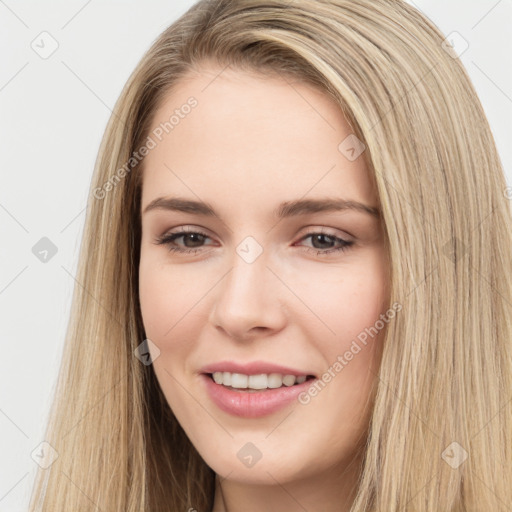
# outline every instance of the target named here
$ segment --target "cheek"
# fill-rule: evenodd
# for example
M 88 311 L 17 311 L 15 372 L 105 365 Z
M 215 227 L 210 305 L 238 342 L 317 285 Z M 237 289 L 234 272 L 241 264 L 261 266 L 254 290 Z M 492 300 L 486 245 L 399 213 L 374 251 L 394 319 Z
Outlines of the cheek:
M 296 290 L 323 324 L 322 330 L 327 336 L 326 340 L 338 340 L 338 343 L 332 343 L 332 347 L 337 350 L 347 341 L 357 336 L 367 328 L 373 325 L 386 310 L 388 303 L 388 283 L 384 266 L 379 255 L 373 252 L 369 252 L 356 262 L 338 270 L 329 269 L 328 273 L 324 271 L 314 279 L 304 275 L 297 284 Z
M 162 341 L 168 340 L 175 337 L 175 331 L 184 323 L 194 316 L 194 305 L 198 303 L 204 292 L 203 287 L 198 281 L 197 276 L 186 275 L 180 268 L 168 268 L 161 262 L 153 261 L 149 258 L 145 260 L 142 257 L 139 269 L 139 294 L 142 317 L 146 334 L 151 340 L 151 336 Z
M 383 313 L 387 317 L 389 282 L 387 276 L 387 269 L 378 252 L 371 251 L 356 261 L 347 271 L 331 274 L 331 280 L 321 279 L 321 286 L 312 286 L 311 281 L 307 281 L 311 307 L 322 321 L 322 325 L 315 319 L 308 328 L 308 337 L 322 355 L 325 366 L 325 372 L 321 378 L 324 384 L 319 385 L 318 398 L 312 393 L 310 397 L 305 396 L 304 401 L 308 403 L 311 398 L 311 411 L 315 409 L 315 414 L 321 415 L 330 409 L 333 418 L 342 418 L 335 424 L 329 424 L 333 435 L 337 440 L 336 428 L 342 427 L 349 430 L 354 430 L 354 436 L 366 423 L 365 403 L 370 396 L 371 387 L 378 369 L 386 323 L 381 320 Z M 332 274 L 340 276 L 332 280 Z
M 192 307 L 197 301 L 191 294 L 191 287 L 186 285 L 187 282 L 179 271 L 167 269 L 160 263 L 142 258 L 139 270 L 139 292 L 141 312 L 146 336 L 157 346 L 160 352 L 158 357 L 154 359 L 152 366 L 163 393 L 170 407 L 175 413 L 181 411 L 183 415 L 191 408 L 190 398 L 179 384 L 183 379 L 187 358 L 194 345 L 192 340 L 195 336 L 188 319 L 193 315 L 194 311 Z
M 142 259 L 139 271 L 139 294 L 141 311 L 145 334 L 158 348 L 160 352 L 153 365 L 157 376 L 165 392 L 175 387 L 175 383 L 169 374 L 176 376 L 177 378 L 195 369 L 190 367 L 190 356 L 197 347 L 201 330 L 205 322 L 207 313 L 205 309 L 206 300 L 205 295 L 211 286 L 208 279 L 201 281 L 195 272 L 188 272 L 176 267 L 171 267 L 160 262 Z
M 169 328 L 168 323 L 171 319 L 168 311 L 165 311 L 165 306 L 169 289 L 168 284 L 165 280 L 161 279 L 161 272 L 154 267 L 141 261 L 139 272 L 139 292 L 140 304 L 143 322 L 146 334 L 148 338 L 159 337 Z

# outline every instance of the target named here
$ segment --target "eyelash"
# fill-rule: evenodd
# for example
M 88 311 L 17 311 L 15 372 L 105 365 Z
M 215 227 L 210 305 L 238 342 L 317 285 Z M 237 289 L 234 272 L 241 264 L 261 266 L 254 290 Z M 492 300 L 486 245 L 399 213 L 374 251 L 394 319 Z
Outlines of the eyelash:
M 184 249 L 177 247 L 171 245 L 175 239 L 179 238 L 185 235 L 196 234 L 206 238 L 210 238 L 208 235 L 200 231 L 192 230 L 182 230 L 182 231 L 165 235 L 158 237 L 154 242 L 158 245 L 166 245 L 168 250 L 171 252 L 175 252 L 183 254 L 194 254 L 201 251 L 202 248 L 192 249 L 188 248 Z M 315 235 L 323 235 L 331 239 L 335 242 L 338 242 L 342 244 L 340 247 L 326 250 L 311 248 L 313 247 L 304 247 L 302 248 L 309 252 L 315 252 L 319 255 L 325 255 L 331 253 L 339 252 L 348 250 L 354 243 L 353 241 L 347 241 L 333 235 L 320 231 L 315 231 L 305 235 L 300 239 L 302 240 Z

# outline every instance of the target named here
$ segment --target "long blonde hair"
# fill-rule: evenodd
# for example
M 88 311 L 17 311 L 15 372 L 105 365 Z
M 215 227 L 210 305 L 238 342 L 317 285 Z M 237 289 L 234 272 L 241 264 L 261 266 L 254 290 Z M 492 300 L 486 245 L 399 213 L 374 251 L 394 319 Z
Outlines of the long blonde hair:
M 71 314 L 57 388 L 45 439 L 59 455 L 50 467 L 38 471 L 30 511 L 58 512 L 97 510 L 116 512 L 212 510 L 216 475 L 199 456 L 166 403 L 151 366 L 143 364 L 133 353 L 145 338 L 138 298 L 138 267 L 141 235 L 140 210 L 142 160 L 133 156 L 147 142 L 153 115 L 163 98 L 182 77 L 208 60 L 224 66 L 289 77 L 318 87 L 338 102 L 355 134 L 366 146 L 364 157 L 378 190 L 391 265 L 391 300 L 404 306 L 387 330 L 359 488 L 352 510 L 356 512 L 475 512 L 502 510 L 512 502 L 512 219 L 504 174 L 488 122 L 469 78 L 459 59 L 443 42 L 445 36 L 417 10 L 400 0 L 200 0 L 159 36 L 132 74 L 117 101 L 103 138 L 92 179 Z

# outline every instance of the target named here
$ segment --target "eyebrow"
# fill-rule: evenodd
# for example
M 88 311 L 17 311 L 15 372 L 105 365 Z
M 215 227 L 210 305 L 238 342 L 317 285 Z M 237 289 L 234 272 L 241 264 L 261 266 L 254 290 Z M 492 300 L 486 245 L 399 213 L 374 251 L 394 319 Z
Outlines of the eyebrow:
M 301 215 L 323 212 L 343 211 L 350 210 L 368 214 L 378 219 L 381 217 L 379 208 L 367 205 L 360 202 L 338 198 L 323 198 L 319 199 L 302 199 L 284 202 L 280 204 L 274 212 L 275 216 L 280 219 Z M 144 210 L 143 214 L 153 210 L 159 209 L 171 211 L 175 211 L 211 217 L 219 217 L 211 205 L 205 202 L 176 197 L 159 197 L 149 203 Z

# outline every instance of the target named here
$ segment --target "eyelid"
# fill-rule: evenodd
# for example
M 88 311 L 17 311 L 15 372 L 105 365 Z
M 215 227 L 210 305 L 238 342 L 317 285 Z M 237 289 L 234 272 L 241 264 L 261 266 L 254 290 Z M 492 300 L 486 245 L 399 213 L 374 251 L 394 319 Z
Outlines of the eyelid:
M 324 235 L 331 239 L 338 244 L 342 244 L 334 248 L 322 249 L 318 249 L 311 247 L 299 245 L 305 253 L 316 253 L 316 255 L 326 259 L 331 255 L 341 254 L 350 250 L 353 246 L 357 245 L 355 241 L 348 240 L 344 237 L 338 236 L 335 234 L 327 232 L 324 226 L 319 228 L 312 228 L 307 232 L 302 234 L 293 246 L 300 242 L 316 235 Z M 201 248 L 209 246 L 207 245 L 196 248 L 182 248 L 170 245 L 177 239 L 185 236 L 188 234 L 197 234 L 207 239 L 214 240 L 207 233 L 202 233 L 199 229 L 190 226 L 186 227 L 174 228 L 178 231 L 169 232 L 157 238 L 154 243 L 158 245 L 167 245 L 169 252 L 174 252 L 179 255 L 186 256 L 193 255 L 203 252 Z
M 164 231 L 161 237 L 170 236 L 174 234 L 183 233 L 181 232 L 190 233 L 200 233 L 212 239 L 215 238 L 208 229 L 201 227 L 193 225 L 179 225 L 165 231 Z
M 297 234 L 292 237 L 300 239 L 298 241 L 311 234 L 319 234 L 319 233 L 335 237 L 339 237 L 348 242 L 355 242 L 357 238 L 346 231 L 335 228 L 316 225 L 312 224 L 301 228 Z M 182 232 L 200 233 L 211 239 L 215 238 L 208 229 L 202 227 L 186 224 L 188 225 L 180 225 L 165 231 L 159 238 L 170 236 Z
M 329 236 L 338 237 L 348 242 L 356 242 L 357 238 L 346 231 L 338 228 L 328 227 L 326 226 L 310 225 L 303 228 L 296 236 L 302 238 L 305 236 L 315 233 L 319 233 L 324 234 Z

